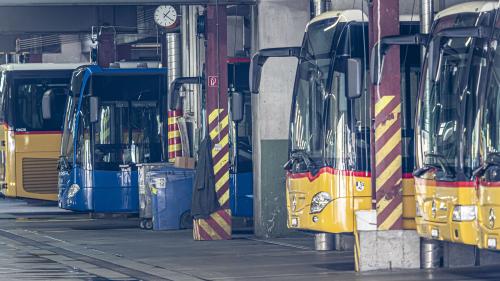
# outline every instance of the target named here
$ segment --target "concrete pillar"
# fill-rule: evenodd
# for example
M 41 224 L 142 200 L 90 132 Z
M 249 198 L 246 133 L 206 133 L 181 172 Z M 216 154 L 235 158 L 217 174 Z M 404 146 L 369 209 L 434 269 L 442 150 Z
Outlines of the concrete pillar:
M 288 157 L 288 131 L 290 116 L 291 100 L 297 63 L 296 59 L 275 59 L 268 60 L 263 71 L 259 95 L 252 95 L 253 127 L 254 203 L 254 220 L 255 234 L 260 237 L 269 237 L 280 236 L 287 232 L 286 219 L 285 173 L 282 167 Z M 310 4 L 309 0 L 260 0 L 254 15 L 254 51 L 263 48 L 290 46 L 301 46 L 304 31 L 310 15 L 309 10 Z
M 379 230 L 401 230 L 403 226 L 402 181 L 402 151 L 400 73 L 400 60 L 399 47 L 395 46 L 389 51 L 384 61 L 383 80 L 381 84 L 373 88 L 372 110 L 374 121 L 374 134 L 372 134 L 372 189 L 376 203 L 375 207 L 377 211 L 377 226 Z M 399 0 L 373 0 L 370 12 L 370 41 L 372 46 L 384 36 L 399 34 Z
M 231 219 L 231 213 L 229 203 L 229 151 L 228 140 L 229 130 L 227 121 L 228 117 L 227 43 L 227 11 L 226 6 L 220 5 L 208 5 L 206 11 L 206 61 L 205 65 L 206 83 L 206 111 L 208 116 L 206 125 L 211 141 L 213 165 L 217 198 L 221 207 L 219 210 L 213 213 L 207 219 L 194 219 L 193 236 L 195 240 L 222 240 L 231 239 L 232 226 Z

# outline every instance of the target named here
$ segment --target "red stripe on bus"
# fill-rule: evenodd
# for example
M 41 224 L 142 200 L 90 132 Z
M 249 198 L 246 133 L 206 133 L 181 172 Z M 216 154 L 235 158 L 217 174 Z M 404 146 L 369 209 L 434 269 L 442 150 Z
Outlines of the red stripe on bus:
M 415 178 L 415 183 L 420 184 L 439 187 L 460 188 L 468 188 L 475 187 L 475 182 L 471 181 L 450 181 L 452 182 L 444 181 L 429 180 L 427 179 Z
M 311 172 L 299 173 L 288 173 L 288 177 L 294 179 L 307 178 L 311 181 L 313 181 L 323 174 L 342 175 L 346 176 L 365 177 L 371 177 L 371 173 L 370 172 L 360 171 L 338 170 L 330 167 L 322 167 L 316 175 L 312 175 L 312 173 Z

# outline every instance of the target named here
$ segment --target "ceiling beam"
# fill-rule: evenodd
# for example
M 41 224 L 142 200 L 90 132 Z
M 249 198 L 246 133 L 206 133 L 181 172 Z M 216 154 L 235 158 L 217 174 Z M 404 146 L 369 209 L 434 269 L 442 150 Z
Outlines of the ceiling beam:
M 64 6 L 83 5 L 87 6 L 92 5 L 158 5 L 162 4 L 181 5 L 205 5 L 210 4 L 233 5 L 237 4 L 246 5 L 255 5 L 258 0 L 141 0 L 71 0 L 0 0 L 0 6 Z

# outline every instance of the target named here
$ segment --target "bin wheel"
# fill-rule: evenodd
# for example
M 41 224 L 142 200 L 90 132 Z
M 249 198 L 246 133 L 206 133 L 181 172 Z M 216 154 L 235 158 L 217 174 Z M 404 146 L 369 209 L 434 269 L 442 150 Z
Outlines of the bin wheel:
M 143 218 L 141 221 L 140 219 L 140 224 L 139 225 L 141 229 L 144 229 L 145 227 L 145 223 Z
M 183 229 L 189 229 L 193 228 L 193 218 L 191 215 L 190 211 L 187 211 L 183 213 L 180 218 L 180 228 Z
M 153 224 L 152 220 L 148 219 L 146 219 L 145 222 L 145 228 L 149 230 L 153 229 Z

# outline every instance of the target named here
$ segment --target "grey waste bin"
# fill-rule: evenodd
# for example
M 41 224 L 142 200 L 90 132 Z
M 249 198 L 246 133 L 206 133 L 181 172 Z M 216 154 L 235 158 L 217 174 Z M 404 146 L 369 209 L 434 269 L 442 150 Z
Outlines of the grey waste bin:
M 145 229 L 153 229 L 153 224 L 152 220 L 153 216 L 152 211 L 152 197 L 151 190 L 147 182 L 147 174 L 152 171 L 162 170 L 167 167 L 172 165 L 169 163 L 145 163 L 141 164 L 137 164 L 138 170 L 139 201 L 139 208 L 140 228 Z

